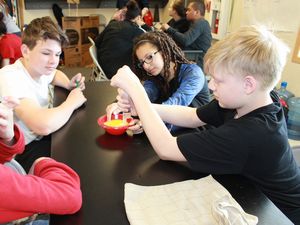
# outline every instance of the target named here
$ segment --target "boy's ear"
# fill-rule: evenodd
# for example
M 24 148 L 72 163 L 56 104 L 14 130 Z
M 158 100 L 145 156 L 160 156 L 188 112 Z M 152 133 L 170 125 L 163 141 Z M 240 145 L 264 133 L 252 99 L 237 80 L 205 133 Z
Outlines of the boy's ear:
M 21 46 L 21 50 L 23 57 L 25 57 L 26 59 L 26 57 L 29 53 L 29 49 L 27 45 L 23 44 Z
M 257 86 L 257 81 L 253 76 L 247 75 L 248 76 L 244 77 L 244 87 L 246 94 L 250 94 L 254 91 L 256 90 Z

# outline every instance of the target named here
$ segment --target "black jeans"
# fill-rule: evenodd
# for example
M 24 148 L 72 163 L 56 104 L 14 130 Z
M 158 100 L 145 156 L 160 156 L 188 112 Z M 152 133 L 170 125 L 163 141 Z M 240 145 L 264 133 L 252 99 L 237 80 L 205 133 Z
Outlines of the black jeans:
M 37 141 L 34 141 L 26 145 L 23 153 L 15 157 L 15 160 L 19 162 L 19 163 L 24 169 L 27 173 L 28 173 L 33 163 L 37 158 L 44 157 L 50 157 L 51 151 L 51 135 L 48 135 Z

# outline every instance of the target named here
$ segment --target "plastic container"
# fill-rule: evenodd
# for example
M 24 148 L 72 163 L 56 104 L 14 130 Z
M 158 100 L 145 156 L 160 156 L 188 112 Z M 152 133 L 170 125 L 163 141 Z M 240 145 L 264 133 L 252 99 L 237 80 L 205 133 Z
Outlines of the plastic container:
M 291 92 L 287 90 L 287 83 L 288 82 L 284 81 L 280 83 L 282 84 L 281 85 L 280 87 L 277 91 L 278 94 L 281 99 L 286 103 L 288 103 L 288 100 L 292 97 L 294 97 L 294 94 Z
M 287 125 L 288 131 L 288 136 L 290 139 L 299 140 L 300 140 L 300 97 L 293 97 L 288 100 L 288 106 L 289 108 Z
M 107 122 L 107 117 L 108 116 L 104 115 L 99 118 L 98 119 L 97 121 L 99 125 L 100 126 L 108 133 L 114 135 L 120 135 L 124 134 L 129 126 L 131 126 L 130 123 L 131 123 L 133 119 L 130 117 L 126 119 L 126 123 L 124 125 L 120 126 L 114 126 L 106 125 L 105 122 Z M 112 114 L 112 116 L 111 120 L 123 120 L 123 114 Z

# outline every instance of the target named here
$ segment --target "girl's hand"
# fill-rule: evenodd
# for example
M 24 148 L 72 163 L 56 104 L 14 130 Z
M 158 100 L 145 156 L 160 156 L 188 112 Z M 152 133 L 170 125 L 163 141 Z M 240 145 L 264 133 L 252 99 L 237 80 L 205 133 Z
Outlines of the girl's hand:
M 118 88 L 118 94 L 117 98 L 118 102 L 117 103 L 120 109 L 122 109 L 123 112 L 130 112 L 132 116 L 137 116 L 136 110 L 134 105 L 131 99 L 128 94 L 124 91 L 122 89 Z
M 122 110 L 122 109 L 119 108 L 117 103 L 113 103 L 109 105 L 106 107 L 106 112 L 107 118 L 111 118 L 111 115 L 114 114 L 118 114 L 123 111 Z
M 143 132 L 143 129 L 141 121 L 138 119 L 134 119 L 130 125 L 127 130 L 127 133 L 138 134 Z

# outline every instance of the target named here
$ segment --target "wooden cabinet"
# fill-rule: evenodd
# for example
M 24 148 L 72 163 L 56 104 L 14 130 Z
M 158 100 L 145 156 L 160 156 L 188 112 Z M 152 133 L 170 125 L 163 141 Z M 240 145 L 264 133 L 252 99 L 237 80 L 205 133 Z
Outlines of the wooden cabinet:
M 88 39 L 89 36 L 93 38 L 97 36 L 99 32 L 99 16 L 85 16 L 83 17 L 63 17 L 62 22 L 62 26 L 66 33 L 69 39 L 70 44 L 64 50 L 64 57 L 65 65 L 71 67 L 84 66 L 92 64 L 92 60 L 89 54 L 89 48 L 91 45 Z

